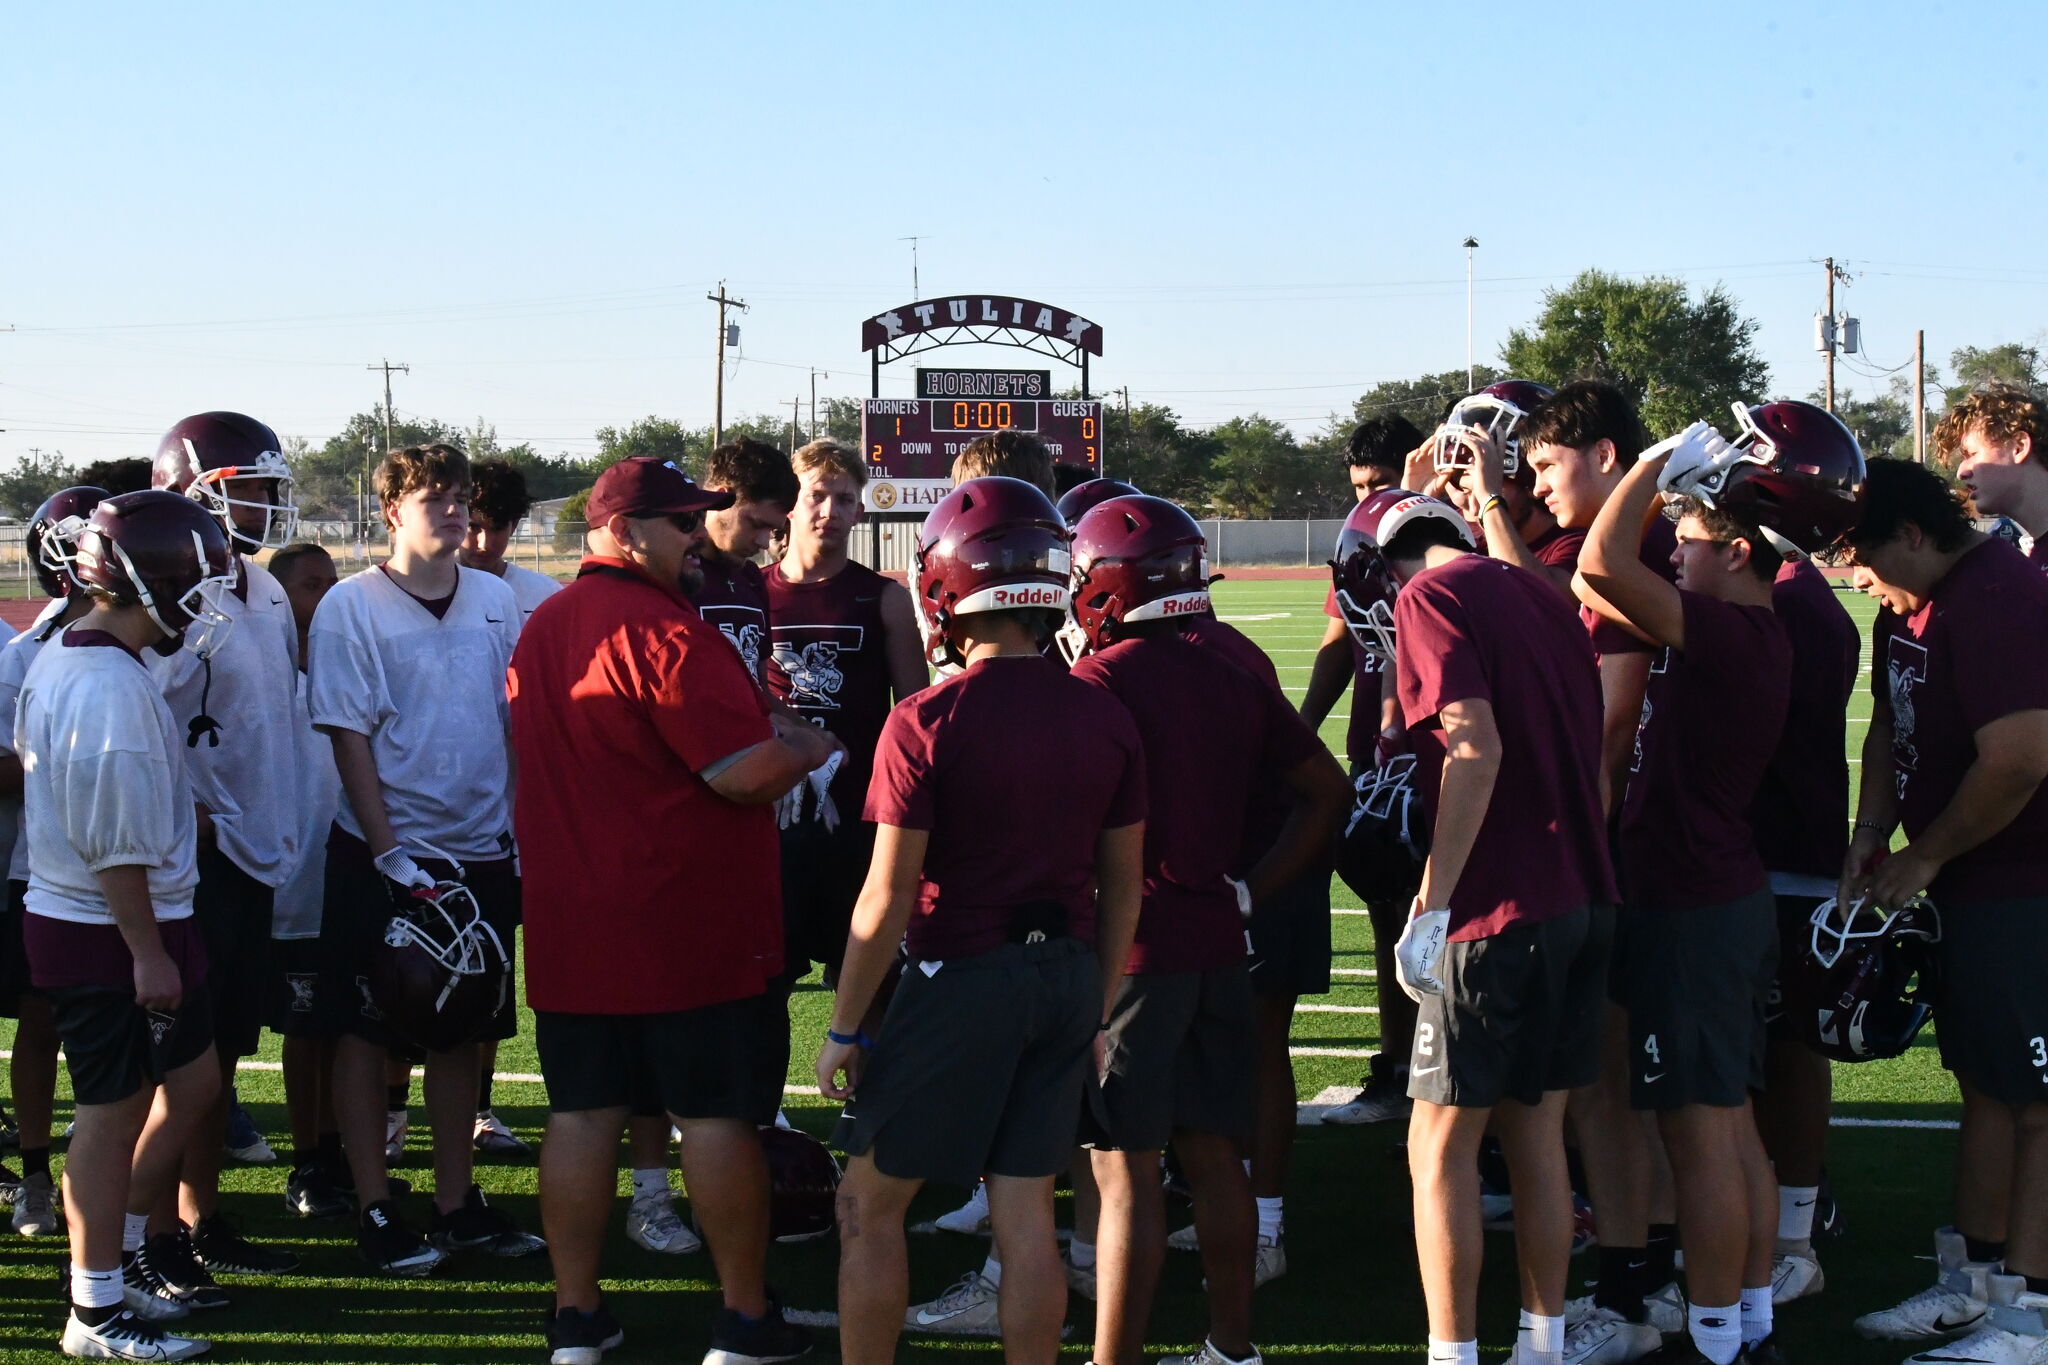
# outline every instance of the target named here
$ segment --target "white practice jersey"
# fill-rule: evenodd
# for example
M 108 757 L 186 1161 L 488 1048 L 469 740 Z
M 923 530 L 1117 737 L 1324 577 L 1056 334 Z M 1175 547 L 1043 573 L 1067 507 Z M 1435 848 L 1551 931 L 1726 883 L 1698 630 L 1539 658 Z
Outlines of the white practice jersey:
M 368 736 L 389 820 L 399 843 L 416 853 L 430 849 L 459 860 L 498 858 L 511 854 L 511 804 L 506 673 L 520 627 L 519 603 L 504 582 L 488 573 L 460 567 L 457 590 L 441 619 L 375 567 L 342 580 L 321 599 L 308 635 L 312 723 Z M 360 839 L 362 826 L 344 798 L 336 818 L 343 829 Z
M 94 873 L 118 866 L 143 865 L 157 920 L 188 918 L 197 881 L 195 811 L 186 777 L 183 736 L 145 664 L 105 635 L 75 625 L 51 639 L 32 664 L 20 692 L 14 742 L 24 766 L 30 876 L 25 906 L 32 913 L 87 923 L 114 923 Z
M 42 635 L 65 609 L 66 601 L 61 598 L 49 602 L 30 627 L 0 646 L 0 755 L 13 756 L 14 726 L 21 687 L 28 669 L 43 642 Z M 6 864 L 8 880 L 25 882 L 28 878 L 26 841 L 22 826 L 24 813 L 20 799 L 0 796 L 0 863 Z
M 312 725 L 306 681 L 302 677 L 294 699 L 302 793 L 297 809 L 301 819 L 296 861 L 289 875 L 274 893 L 272 938 L 276 939 L 311 939 L 319 936 L 322 920 L 326 843 L 343 795 L 330 740 Z
M 239 556 L 245 593 L 222 593 L 218 606 L 235 622 L 209 665 L 185 647 L 170 656 L 150 655 L 151 668 L 177 721 L 195 799 L 212 813 L 218 848 L 248 876 L 274 889 L 296 864 L 303 791 L 294 723 L 294 696 L 299 675 L 297 630 L 288 598 L 274 576 L 245 556 Z M 193 744 L 192 724 L 203 713 L 219 727 Z
M 512 590 L 520 609 L 522 628 L 525 621 L 541 603 L 562 589 L 563 584 L 554 578 L 508 562 L 502 580 Z

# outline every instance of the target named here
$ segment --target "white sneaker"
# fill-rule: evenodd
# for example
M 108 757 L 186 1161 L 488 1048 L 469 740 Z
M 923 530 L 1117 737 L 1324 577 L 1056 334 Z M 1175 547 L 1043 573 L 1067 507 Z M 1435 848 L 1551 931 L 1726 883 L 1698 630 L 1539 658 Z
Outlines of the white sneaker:
M 978 1183 L 971 1197 L 960 1207 L 934 1220 L 934 1226 L 940 1230 L 971 1235 L 987 1235 L 990 1231 L 988 1196 L 985 1185 Z
M 60 1350 L 68 1357 L 92 1359 L 150 1361 L 172 1361 L 193 1358 L 210 1349 L 211 1341 L 177 1336 L 124 1311 L 97 1326 L 88 1326 L 67 1310 L 65 1326 L 60 1341 Z
M 704 1248 L 702 1240 L 678 1215 L 671 1192 L 662 1191 L 643 1196 L 636 1195 L 628 1206 L 627 1231 L 628 1238 L 648 1251 L 673 1255 L 691 1254 Z
M 1192 1222 L 1168 1235 L 1166 1246 L 1172 1250 L 1186 1252 L 1196 1252 L 1200 1250 L 1196 1226 Z
M 1221 1352 L 1205 1339 L 1201 1350 L 1193 1354 L 1162 1357 L 1158 1365 L 1262 1365 L 1262 1357 L 1256 1348 L 1243 1361 L 1235 1361 Z
M 970 1271 L 936 1299 L 928 1303 L 913 1305 L 906 1312 L 904 1325 L 906 1330 L 918 1333 L 996 1337 L 1001 1335 L 998 1307 L 999 1289 L 980 1275 L 979 1271 Z
M 1097 1298 L 1097 1270 L 1095 1265 L 1083 1267 L 1075 1265 L 1071 1259 L 1071 1253 L 1062 1253 L 1062 1262 L 1069 1287 L 1073 1292 L 1092 1301 Z
M 387 1165 L 397 1165 L 402 1163 L 410 1113 L 406 1110 L 387 1111 L 385 1154 Z
M 484 1110 L 476 1116 L 473 1138 L 474 1147 L 478 1152 L 496 1155 L 527 1156 L 533 1154 L 533 1148 L 515 1134 L 491 1110 Z
M 1657 1328 L 1647 1323 L 1632 1323 L 1612 1309 L 1592 1305 L 1578 1321 L 1567 1327 L 1561 1358 L 1564 1365 L 1620 1365 L 1637 1360 L 1660 1348 L 1663 1338 Z
M 1996 1270 L 1996 1263 L 1967 1262 L 1964 1239 L 1950 1227 L 1935 1231 L 1938 1272 L 1937 1282 L 1892 1308 L 1863 1315 L 1854 1320 L 1854 1328 L 1865 1338 L 1910 1341 L 1949 1337 L 1976 1328 L 1989 1310 L 1989 1278 Z
M 1994 1274 L 1987 1276 L 1988 1310 L 1978 1330 L 1962 1340 L 1929 1347 L 1907 1359 L 1906 1365 L 1948 1365 L 1953 1361 L 1974 1365 L 2042 1365 L 2048 1357 L 2048 1294 L 2027 1293 L 2025 1277 Z
M 1688 1304 L 1680 1284 L 1674 1280 L 1645 1298 L 1646 1322 L 1660 1333 L 1667 1336 L 1685 1332 L 1688 1326 Z
M 1357 1097 L 1347 1103 L 1325 1110 L 1321 1123 L 1335 1125 L 1362 1125 L 1408 1119 L 1412 1111 L 1412 1102 L 1403 1089 L 1392 1087 L 1370 1087 L 1361 1090 Z
M 1820 1293 L 1825 1288 L 1825 1275 L 1812 1250 L 1810 1242 L 1788 1242 L 1780 1241 L 1773 1259 L 1771 1285 L 1773 1306 L 1780 1306 Z
M 26 1237 L 41 1237 L 62 1233 L 64 1226 L 60 1201 L 57 1197 L 53 1181 L 49 1175 L 39 1172 L 23 1178 L 12 1215 L 12 1225 L 15 1231 Z
M 1287 1270 L 1287 1258 L 1282 1238 L 1260 1236 L 1257 1243 L 1254 1284 L 1255 1289 L 1285 1274 Z

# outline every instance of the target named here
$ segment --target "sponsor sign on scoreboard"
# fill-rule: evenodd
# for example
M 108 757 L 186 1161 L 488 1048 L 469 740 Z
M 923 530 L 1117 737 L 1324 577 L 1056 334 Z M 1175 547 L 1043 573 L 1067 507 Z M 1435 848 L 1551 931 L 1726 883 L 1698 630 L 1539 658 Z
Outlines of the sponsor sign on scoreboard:
M 951 467 L 957 455 L 979 436 L 1007 428 L 1033 434 L 1047 446 L 1055 462 L 1100 470 L 1102 403 L 1091 400 L 974 398 L 908 399 L 864 399 L 861 446 L 869 469 L 864 505 L 873 512 L 921 512 L 936 504 L 951 488 Z

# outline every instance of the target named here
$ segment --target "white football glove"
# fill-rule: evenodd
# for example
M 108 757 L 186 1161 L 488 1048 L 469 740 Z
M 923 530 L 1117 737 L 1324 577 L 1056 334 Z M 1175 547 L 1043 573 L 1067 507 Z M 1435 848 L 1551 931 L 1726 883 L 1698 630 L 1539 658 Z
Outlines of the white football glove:
M 1447 936 L 1450 913 L 1448 909 L 1418 912 L 1409 919 L 1396 945 L 1398 983 L 1408 996 L 1419 1004 L 1425 995 L 1442 995 L 1443 985 L 1436 972 Z
M 1719 493 L 1728 471 L 1745 460 L 1745 453 L 1729 444 L 1716 429 L 1704 421 L 1697 421 L 1678 434 L 1647 449 L 1641 458 L 1648 460 L 1669 455 L 1658 477 L 1658 490 L 1676 496 L 1702 496 L 1710 498 Z
M 835 750 L 822 765 L 808 774 L 807 781 L 816 797 L 819 816 L 828 832 L 836 830 L 840 821 L 839 813 L 829 794 L 829 788 L 835 776 L 844 764 L 845 753 Z
M 1241 880 L 1226 876 L 1225 879 L 1232 889 L 1236 898 L 1237 905 L 1242 919 L 1248 921 L 1253 916 L 1253 899 L 1247 883 Z
M 399 884 L 433 891 L 437 884 L 435 879 L 417 864 L 401 845 L 394 847 L 373 858 L 373 864 L 384 877 Z

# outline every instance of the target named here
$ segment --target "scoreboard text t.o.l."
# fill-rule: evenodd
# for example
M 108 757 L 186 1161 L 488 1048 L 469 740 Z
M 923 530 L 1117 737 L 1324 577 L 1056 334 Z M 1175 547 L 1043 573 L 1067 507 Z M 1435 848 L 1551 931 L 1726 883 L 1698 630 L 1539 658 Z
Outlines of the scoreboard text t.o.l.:
M 938 502 L 951 487 L 950 476 L 954 459 L 978 437 L 1007 428 L 1033 434 L 1046 445 L 1054 461 L 1099 471 L 1101 463 L 1101 405 L 1098 401 L 1007 399 L 868 399 L 863 402 L 862 448 L 869 472 L 866 506 L 877 511 L 920 511 Z

